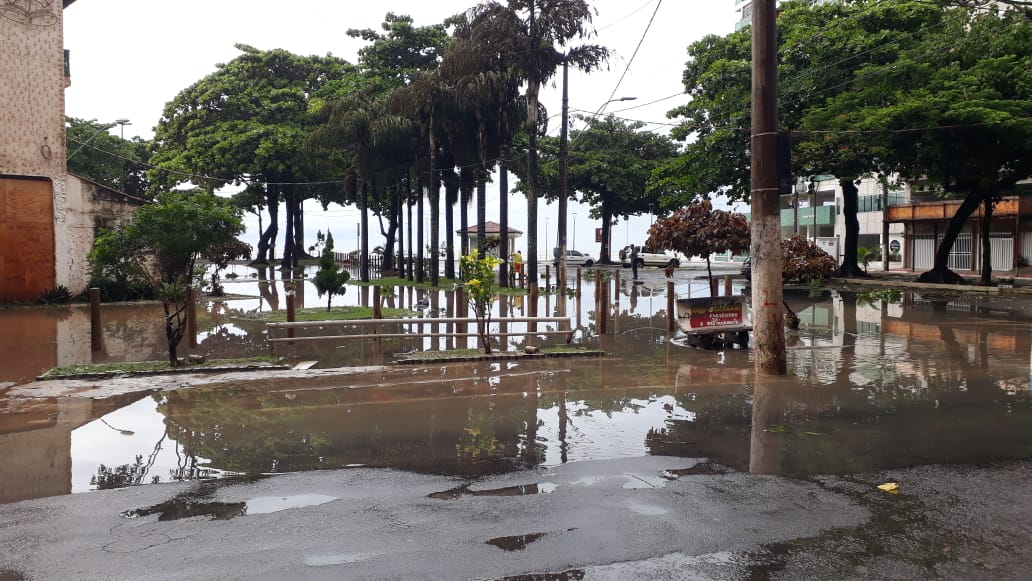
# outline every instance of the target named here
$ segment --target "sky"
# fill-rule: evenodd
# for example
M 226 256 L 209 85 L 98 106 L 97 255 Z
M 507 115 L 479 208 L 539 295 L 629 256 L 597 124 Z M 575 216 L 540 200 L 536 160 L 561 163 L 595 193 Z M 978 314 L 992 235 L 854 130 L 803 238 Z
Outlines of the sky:
M 132 123 L 110 132 L 150 139 L 166 102 L 240 53 L 233 45 L 241 43 L 265 50 L 280 48 L 298 54 L 331 54 L 357 63 L 357 50 L 366 44 L 345 34 L 348 28 L 378 28 L 387 12 L 413 16 L 416 26 L 435 24 L 476 4 L 471 0 L 388 0 L 381 4 L 351 0 L 179 0 L 171 3 L 152 0 L 82 0 L 65 10 L 65 48 L 71 51 L 71 85 L 66 91 L 66 115 L 106 123 L 127 117 Z M 686 101 L 680 81 L 689 44 L 708 34 L 728 34 L 737 20 L 733 0 L 598 0 L 591 3 L 597 11 L 593 23 L 598 35 L 593 41 L 614 52 L 607 69 L 587 75 L 570 71 L 570 113 L 597 111 L 609 98 L 635 97 L 635 101 L 609 102 L 604 111 L 625 118 L 650 122 L 646 129 L 664 133 L 669 130 L 666 112 Z M 317 203 L 305 204 L 306 245 L 314 243 L 316 230 L 333 230 L 338 250 L 356 248 L 357 210 L 332 205 L 326 213 Z M 601 221 L 589 219 L 589 207 L 570 203 L 569 246 L 596 255 L 600 249 L 593 236 Z M 651 218 L 645 215 L 613 226 L 613 250 L 631 242 L 642 243 Z M 541 253 L 556 241 L 556 206 L 539 204 L 539 249 Z M 551 84 L 542 90 L 542 102 L 554 118 L 550 123 L 550 134 L 559 134 L 560 86 Z M 510 203 L 510 227 L 526 232 L 525 204 L 520 196 Z M 498 221 L 498 190 L 489 186 L 488 220 Z M 255 244 L 258 235 L 256 218 L 249 216 L 244 240 Z M 381 242 L 377 227 L 371 227 L 371 246 Z M 517 248 L 526 251 L 526 236 L 517 240 Z

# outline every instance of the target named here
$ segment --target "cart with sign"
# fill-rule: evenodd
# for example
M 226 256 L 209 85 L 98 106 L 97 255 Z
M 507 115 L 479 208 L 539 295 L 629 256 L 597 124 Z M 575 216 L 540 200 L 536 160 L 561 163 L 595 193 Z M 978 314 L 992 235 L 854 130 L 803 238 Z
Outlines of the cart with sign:
M 744 295 L 730 295 L 732 296 L 689 298 L 677 299 L 676 304 L 678 325 L 685 334 L 689 343 L 706 349 L 720 346 L 727 347 L 735 344 L 742 348 L 747 348 L 749 340 L 749 333 L 752 328 L 747 300 Z

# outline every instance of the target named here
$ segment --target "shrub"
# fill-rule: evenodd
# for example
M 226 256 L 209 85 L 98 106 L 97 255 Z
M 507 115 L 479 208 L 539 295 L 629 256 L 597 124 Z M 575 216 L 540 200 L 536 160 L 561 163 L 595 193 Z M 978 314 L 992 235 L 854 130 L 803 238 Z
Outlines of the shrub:
M 43 304 L 68 304 L 72 299 L 72 295 L 68 288 L 62 285 L 60 285 L 54 288 L 44 291 L 38 298 L 38 303 Z
M 797 280 L 801 282 L 808 282 L 812 280 L 823 280 L 831 276 L 835 271 L 837 267 L 835 259 L 821 249 L 813 241 L 798 235 L 782 241 L 783 281 L 790 281 Z

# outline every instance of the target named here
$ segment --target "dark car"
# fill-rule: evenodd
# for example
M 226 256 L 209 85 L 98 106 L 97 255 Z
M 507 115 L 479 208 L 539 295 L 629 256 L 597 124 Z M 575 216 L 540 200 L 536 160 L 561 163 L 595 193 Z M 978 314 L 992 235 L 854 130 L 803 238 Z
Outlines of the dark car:
M 751 260 L 748 256 L 742 264 L 741 271 L 741 275 L 748 279 L 751 279 Z

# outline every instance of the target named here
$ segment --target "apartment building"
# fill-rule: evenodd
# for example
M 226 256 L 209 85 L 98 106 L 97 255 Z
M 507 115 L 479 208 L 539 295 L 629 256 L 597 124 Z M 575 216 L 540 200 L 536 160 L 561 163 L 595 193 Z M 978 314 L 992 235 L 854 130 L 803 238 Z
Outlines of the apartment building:
M 734 29 L 738 30 L 750 24 L 752 15 L 752 6 L 753 0 L 735 0 L 735 10 L 738 16 L 737 21 Z M 838 0 L 808 0 L 808 3 L 813 6 Z M 783 0 L 778 0 L 777 4 L 780 5 Z

